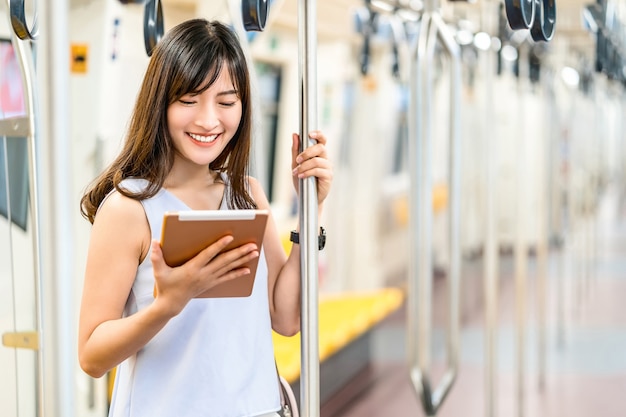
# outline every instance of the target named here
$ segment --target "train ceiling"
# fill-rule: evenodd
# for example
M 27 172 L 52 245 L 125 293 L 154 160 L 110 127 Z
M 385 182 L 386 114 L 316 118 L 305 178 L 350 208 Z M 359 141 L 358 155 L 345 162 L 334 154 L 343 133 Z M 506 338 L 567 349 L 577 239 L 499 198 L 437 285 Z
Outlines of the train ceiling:
M 569 46 L 591 53 L 595 44 L 595 38 L 583 28 L 581 14 L 585 6 L 596 0 L 556 0 L 557 8 L 557 20 L 556 31 L 554 40 L 564 41 Z M 331 36 L 338 37 L 351 36 L 353 32 L 353 22 L 349 11 L 364 6 L 364 0 L 317 0 L 318 30 L 320 36 Z M 274 24 L 287 28 L 296 29 L 299 0 L 274 0 L 270 12 L 270 17 Z M 480 18 L 480 2 L 486 0 L 478 0 L 474 4 L 452 3 L 445 0 L 441 2 L 448 8 L 462 10 L 472 16 L 477 22 Z M 196 7 L 197 2 L 204 0 L 163 0 L 164 6 L 185 7 Z M 221 2 L 211 1 L 218 4 Z
M 585 6 L 595 2 L 595 0 L 556 0 L 557 6 L 557 21 L 554 42 L 565 43 L 568 47 L 592 56 L 595 48 L 595 37 L 583 28 L 581 14 Z M 350 11 L 363 6 L 365 0 L 317 0 L 318 28 L 320 38 L 339 37 L 348 37 L 353 35 L 353 22 Z M 296 29 L 298 0 L 273 0 L 270 12 L 270 24 L 287 29 Z M 162 0 L 163 7 L 176 9 L 197 10 L 201 9 L 203 14 L 211 15 L 214 10 L 215 15 L 223 14 L 227 7 L 227 0 L 220 1 L 210 0 Z M 453 3 L 446 1 L 441 2 L 447 9 L 460 10 L 471 19 L 477 23 L 480 19 L 480 2 L 485 0 L 477 0 L 474 4 Z M 70 7 L 80 7 L 96 0 L 70 0 Z

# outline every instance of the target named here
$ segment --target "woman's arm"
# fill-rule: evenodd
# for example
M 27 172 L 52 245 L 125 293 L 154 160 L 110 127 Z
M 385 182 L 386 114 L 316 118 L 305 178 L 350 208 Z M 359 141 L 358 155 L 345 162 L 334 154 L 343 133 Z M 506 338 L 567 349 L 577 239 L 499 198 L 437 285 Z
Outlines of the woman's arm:
M 123 311 L 133 284 L 138 265 L 148 252 L 150 241 L 150 229 L 141 204 L 118 193 L 114 193 L 107 199 L 99 210 L 92 227 L 87 259 L 79 324 L 78 349 L 80 364 L 84 371 L 94 377 L 99 377 L 144 346 L 169 320 L 166 310 L 157 308 L 156 304 L 129 317 L 122 318 Z
M 269 274 L 268 278 L 270 309 L 273 329 L 279 333 L 287 336 L 296 334 L 300 329 L 300 245 L 294 244 L 288 257 L 285 255 L 276 226 L 271 214 L 264 241 Z M 326 137 L 320 132 L 316 131 L 309 134 L 313 139 L 318 140 L 316 144 L 299 153 L 298 148 L 299 140 L 298 135 L 294 134 L 292 140 L 292 172 L 294 179 L 294 185 L 298 191 L 299 180 L 313 176 L 317 177 L 318 215 L 321 216 L 324 201 L 327 197 L 332 179 L 332 167 L 327 158 L 326 147 Z M 251 181 L 253 195 L 260 208 L 269 208 L 269 204 L 261 187 L 256 181 Z
M 234 279 L 248 272 L 241 265 L 259 254 L 255 245 L 249 244 L 220 254 L 221 250 L 233 239 L 228 235 L 201 252 L 195 257 L 180 267 L 172 268 L 165 264 L 158 242 L 151 242 L 151 232 L 141 203 L 114 192 L 105 202 L 99 210 L 92 228 L 87 260 L 79 325 L 78 349 L 80 365 L 90 376 L 99 377 L 142 348 L 165 326 L 170 319 L 178 314 L 191 299 L 225 280 Z M 138 266 L 148 253 L 150 246 L 155 279 L 159 294 L 151 305 L 128 317 L 121 317 L 135 278 Z

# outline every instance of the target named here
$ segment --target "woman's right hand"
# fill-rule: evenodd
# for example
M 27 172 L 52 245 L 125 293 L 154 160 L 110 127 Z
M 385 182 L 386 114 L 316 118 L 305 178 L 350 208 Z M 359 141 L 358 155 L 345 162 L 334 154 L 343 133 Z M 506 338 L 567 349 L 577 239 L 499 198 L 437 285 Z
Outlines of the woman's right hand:
M 225 236 L 206 248 L 193 258 L 177 268 L 166 265 L 159 241 L 152 241 L 151 256 L 155 279 L 156 301 L 165 301 L 165 306 L 173 316 L 178 314 L 192 298 L 196 297 L 216 286 L 230 280 L 238 278 L 251 272 L 244 264 L 260 255 L 256 245 L 251 243 L 223 252 L 224 248 L 233 240 L 233 236 Z

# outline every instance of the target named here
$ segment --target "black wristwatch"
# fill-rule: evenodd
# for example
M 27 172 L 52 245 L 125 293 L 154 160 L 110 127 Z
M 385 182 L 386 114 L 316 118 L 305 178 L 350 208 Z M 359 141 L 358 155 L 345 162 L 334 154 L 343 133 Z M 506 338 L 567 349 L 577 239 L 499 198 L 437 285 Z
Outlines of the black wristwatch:
M 325 246 L 326 242 L 326 232 L 324 228 L 320 226 L 320 233 L 318 237 L 318 250 L 323 250 Z M 294 243 L 299 244 L 299 233 L 295 231 L 291 231 L 290 237 L 290 241 Z

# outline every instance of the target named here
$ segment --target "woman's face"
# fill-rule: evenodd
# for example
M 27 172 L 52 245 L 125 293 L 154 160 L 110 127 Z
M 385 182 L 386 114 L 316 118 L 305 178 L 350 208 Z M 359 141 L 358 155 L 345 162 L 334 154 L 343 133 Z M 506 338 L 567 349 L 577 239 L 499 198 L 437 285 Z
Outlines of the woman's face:
M 200 94 L 188 93 L 170 105 L 167 110 L 167 117 L 169 132 L 174 144 L 177 159 L 181 158 L 198 165 L 207 166 L 219 156 L 237 131 L 242 115 L 242 104 L 231 80 L 228 70 L 224 68 L 213 85 Z

